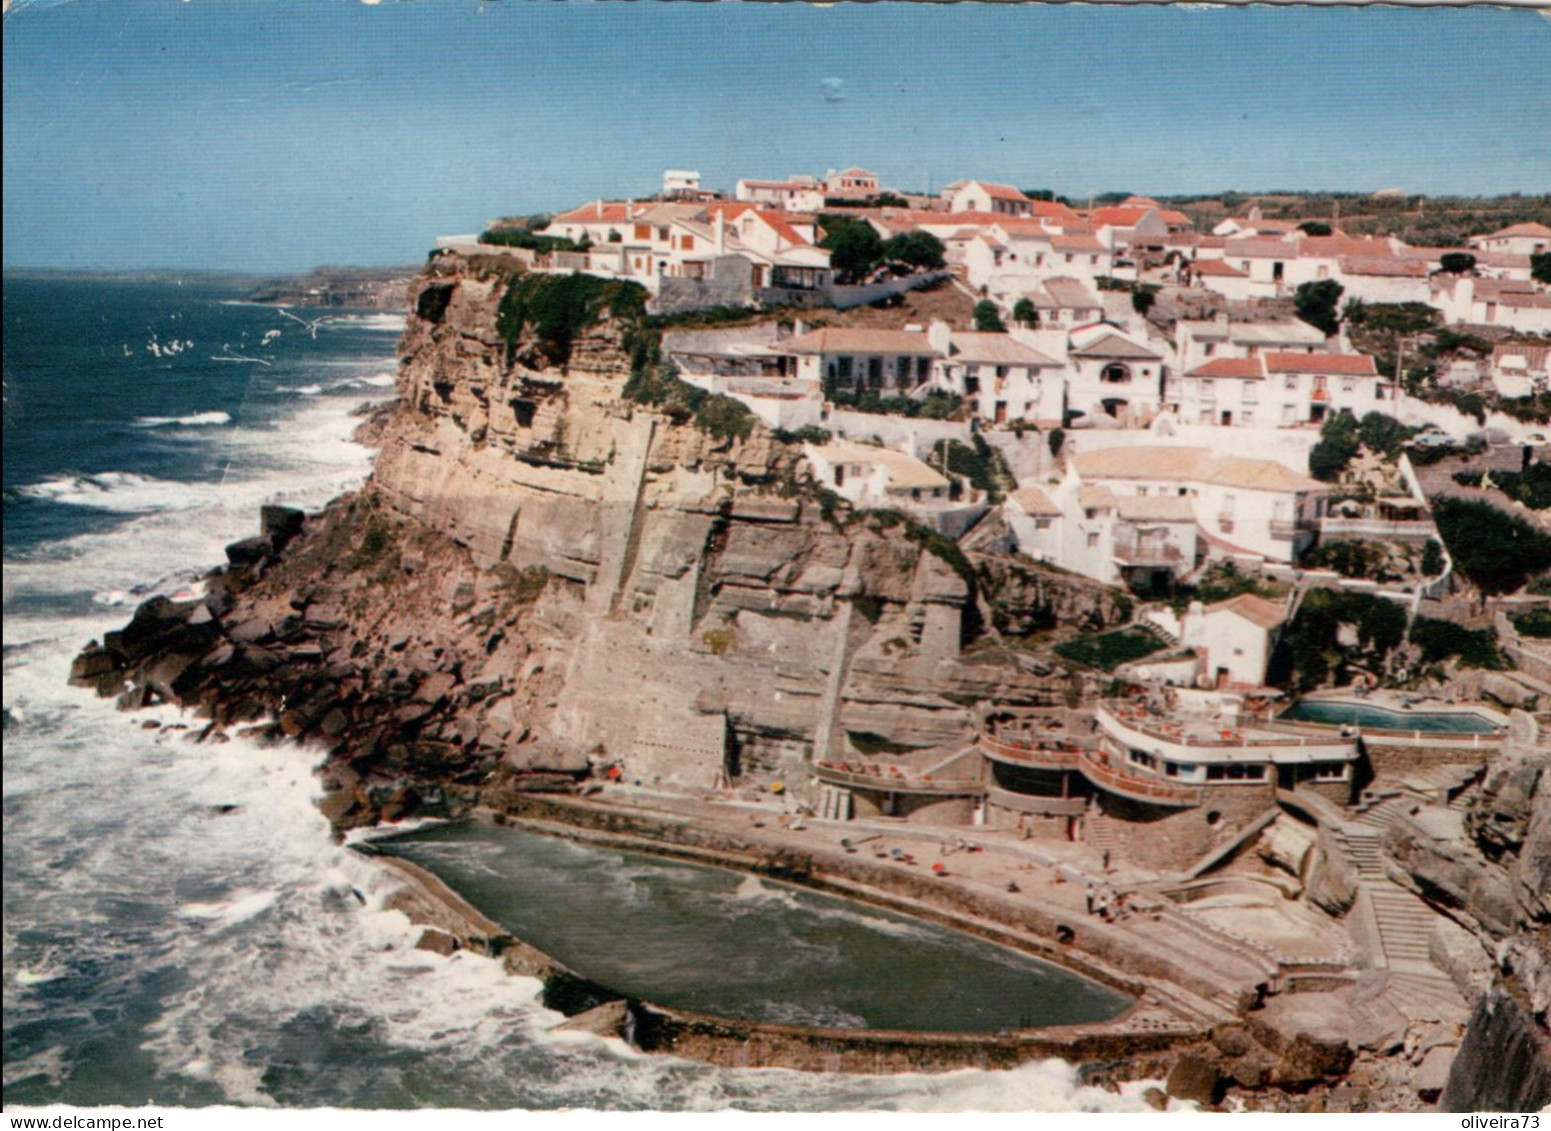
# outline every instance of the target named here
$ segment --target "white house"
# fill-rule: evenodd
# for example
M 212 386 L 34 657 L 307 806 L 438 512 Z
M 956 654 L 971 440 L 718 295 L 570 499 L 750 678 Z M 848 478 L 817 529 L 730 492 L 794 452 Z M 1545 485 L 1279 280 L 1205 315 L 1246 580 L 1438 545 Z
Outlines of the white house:
M 1186 372 L 1178 382 L 1178 416 L 1183 423 L 1236 427 L 1282 428 L 1318 424 L 1331 412 L 1345 410 L 1358 419 L 1372 411 L 1394 414 L 1394 385 L 1379 378 L 1371 356 L 1354 354 L 1269 352 L 1252 357 L 1216 357 Z
M 1072 331 L 1067 356 L 1067 408 L 1086 414 L 1090 421 L 1101 415 L 1128 426 L 1145 426 L 1162 407 L 1165 371 L 1163 354 L 1111 325 L 1101 323 Z
M 1468 241 L 1471 245 L 1488 251 L 1505 252 L 1521 255 L 1545 254 L 1551 247 L 1551 228 L 1541 223 L 1531 222 L 1513 225 L 1487 235 L 1473 237 Z
M 736 181 L 734 192 L 736 201 L 767 205 L 792 212 L 820 212 L 824 205 L 824 190 L 819 181 L 811 176 L 795 175 L 781 181 L 749 179 Z
M 662 195 L 669 199 L 698 196 L 701 190 L 701 177 L 698 171 L 668 169 L 664 171 L 662 182 Z
M 943 197 L 948 203 L 950 210 L 957 212 L 988 212 L 1011 217 L 1028 217 L 1034 214 L 1033 203 L 1024 193 L 1012 186 L 976 180 L 963 180 L 943 189 Z
M 984 420 L 999 424 L 1016 420 L 1039 421 L 1059 427 L 1063 419 L 1064 393 L 1061 362 L 1045 355 L 1005 333 L 953 331 L 944 322 L 932 324 L 927 334 L 939 357 L 934 369 L 933 384 L 967 399 L 973 411 Z
M 1172 496 L 1189 499 L 1204 542 L 1221 553 L 1258 555 L 1269 560 L 1289 562 L 1314 538 L 1329 490 L 1328 486 L 1272 460 L 1220 456 L 1200 447 L 1136 446 L 1081 452 L 1069 460 L 1069 469 L 1086 485 L 1105 487 L 1117 495 Z
M 1520 343 L 1505 343 L 1495 346 L 1489 365 L 1489 373 L 1493 385 L 1502 396 L 1512 398 L 1527 397 L 1551 387 L 1551 346 Z
M 1182 230 L 1190 226 L 1190 221 L 1182 213 L 1166 213 L 1155 205 L 1122 205 L 1097 208 L 1089 212 L 1086 218 L 1099 241 L 1107 248 L 1117 251 L 1132 249 L 1162 249 L 1164 241 L 1172 231 Z M 1175 222 L 1172 227 L 1168 217 L 1172 217 Z
M 841 389 L 886 392 L 906 391 L 931 380 L 934 366 L 941 356 L 925 332 L 913 331 L 826 327 L 789 339 L 777 347 L 796 359 L 796 377 L 816 380 Z
M 1198 258 L 1180 268 L 1178 275 L 1186 286 L 1194 286 L 1220 294 L 1233 301 L 1246 302 L 1252 299 L 1274 297 L 1277 285 L 1269 282 L 1256 281 L 1248 273 L 1222 259 Z
M 1435 278 L 1432 283 L 1431 304 L 1441 310 L 1448 322 L 1504 327 L 1524 333 L 1551 335 L 1551 293 L 1536 290 L 1531 283 L 1460 276 Z
M 1264 686 L 1267 667 L 1286 614 L 1284 605 L 1255 594 L 1245 593 L 1227 600 L 1204 606 L 1194 601 L 1180 620 L 1180 643 L 1197 653 L 1198 668 L 1213 687 L 1222 688 L 1232 685 L 1255 687 Z
M 1181 320 L 1176 323 L 1176 346 L 1174 364 L 1179 372 L 1184 373 L 1215 358 L 1232 357 L 1255 357 L 1268 352 L 1324 352 L 1329 346 L 1321 330 L 1299 320 L 1231 322 L 1225 315 L 1209 320 Z
M 1373 304 L 1428 303 L 1430 296 L 1429 271 L 1427 262 L 1391 256 L 1382 257 L 1364 256 L 1339 256 L 1337 262 L 1338 270 L 1332 275 L 1343 287 L 1342 301 L 1356 300 Z
M 920 460 L 899 451 L 836 439 L 823 445 L 803 444 L 804 454 L 817 482 L 860 507 L 890 507 L 916 513 L 922 506 L 943 505 L 949 501 L 950 482 L 946 477 Z
M 878 195 L 880 191 L 880 183 L 877 175 L 869 171 L 854 166 L 840 171 L 831 170 L 827 172 L 822 185 L 826 197 L 862 199 Z

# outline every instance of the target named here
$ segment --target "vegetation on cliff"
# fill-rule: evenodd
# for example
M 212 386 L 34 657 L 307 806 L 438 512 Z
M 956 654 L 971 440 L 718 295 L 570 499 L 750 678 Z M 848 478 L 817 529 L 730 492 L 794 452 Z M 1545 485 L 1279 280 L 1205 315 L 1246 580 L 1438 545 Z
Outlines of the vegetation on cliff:
M 644 319 L 648 294 L 638 283 L 606 279 L 586 274 L 556 275 L 530 273 L 513 276 L 501 300 L 497 318 L 497 329 L 506 344 L 508 365 L 517 355 L 525 340 L 531 339 L 541 358 L 552 367 L 563 369 L 569 363 L 576 338 L 599 323 L 605 314 L 628 328 L 638 327 Z
M 1487 594 L 1509 593 L 1521 588 L 1531 576 L 1551 569 L 1551 537 L 1518 516 L 1509 514 L 1484 501 L 1441 497 L 1433 500 L 1434 521 L 1458 571 Z

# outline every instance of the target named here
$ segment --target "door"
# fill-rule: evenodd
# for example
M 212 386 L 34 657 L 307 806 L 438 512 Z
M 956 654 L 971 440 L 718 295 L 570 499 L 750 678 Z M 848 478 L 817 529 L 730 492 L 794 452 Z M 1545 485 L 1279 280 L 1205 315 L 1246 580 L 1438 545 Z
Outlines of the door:
M 995 402 L 994 421 L 998 424 L 1004 424 L 1007 419 L 1007 402 L 999 400 Z

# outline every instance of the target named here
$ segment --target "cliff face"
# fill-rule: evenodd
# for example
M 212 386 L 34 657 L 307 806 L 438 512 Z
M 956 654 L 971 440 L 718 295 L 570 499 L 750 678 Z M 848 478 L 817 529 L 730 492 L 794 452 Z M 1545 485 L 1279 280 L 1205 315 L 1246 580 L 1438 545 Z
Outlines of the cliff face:
M 394 410 L 369 487 L 303 524 L 279 514 L 265 536 L 237 546 L 205 603 L 158 606 L 78 662 L 77 678 L 115 692 L 129 679 L 131 704 L 150 696 L 201 704 L 220 725 L 272 715 L 286 735 L 321 738 L 332 746 L 330 816 L 347 825 L 508 789 L 546 785 L 616 760 L 628 778 L 682 787 L 806 780 L 811 759 L 843 754 L 849 734 L 906 762 L 939 760 L 974 729 L 980 702 L 1051 702 L 1066 686 L 993 648 L 978 662 L 960 655 L 966 616 L 980 624 L 986 604 L 967 559 L 925 549 L 919 533 L 889 516 L 837 517 L 797 481 L 797 452 L 759 428 L 720 433 L 625 396 L 636 327 L 600 308 L 570 336 L 563 366 L 549 359 L 540 315 L 514 334 L 500 303 L 512 281 L 499 266 L 443 256 L 413 283 Z M 1085 603 L 1053 578 L 1038 598 L 1063 611 Z

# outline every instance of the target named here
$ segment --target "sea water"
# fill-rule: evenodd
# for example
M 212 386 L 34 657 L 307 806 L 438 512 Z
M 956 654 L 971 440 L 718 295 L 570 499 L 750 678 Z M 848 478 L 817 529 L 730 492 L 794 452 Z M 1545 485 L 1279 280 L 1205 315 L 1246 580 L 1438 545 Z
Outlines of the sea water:
M 120 626 L 147 595 L 188 591 L 229 542 L 256 533 L 258 506 L 271 500 L 313 508 L 366 478 L 371 454 L 350 441 L 356 405 L 391 393 L 397 319 L 374 312 L 293 311 L 303 322 L 243 301 L 241 285 L 207 278 L 134 282 L 9 276 L 4 281 L 4 758 L 3 995 L 4 1105 L 113 1104 L 713 1110 L 1146 1110 L 1135 1085 L 1120 1096 L 1078 1085 L 1073 1067 L 1053 1060 L 1010 1071 L 867 1077 L 724 1069 L 636 1053 L 618 1041 L 548 1031 L 562 1019 L 537 1003 L 538 983 L 505 975 L 496 962 L 463 952 L 446 958 L 413 949 L 418 929 L 382 906 L 385 878 L 375 864 L 336 844 L 314 806 L 316 750 L 240 740 L 212 746 L 187 740 L 194 721 L 167 707 L 127 715 L 66 681 L 72 657 L 87 640 Z

